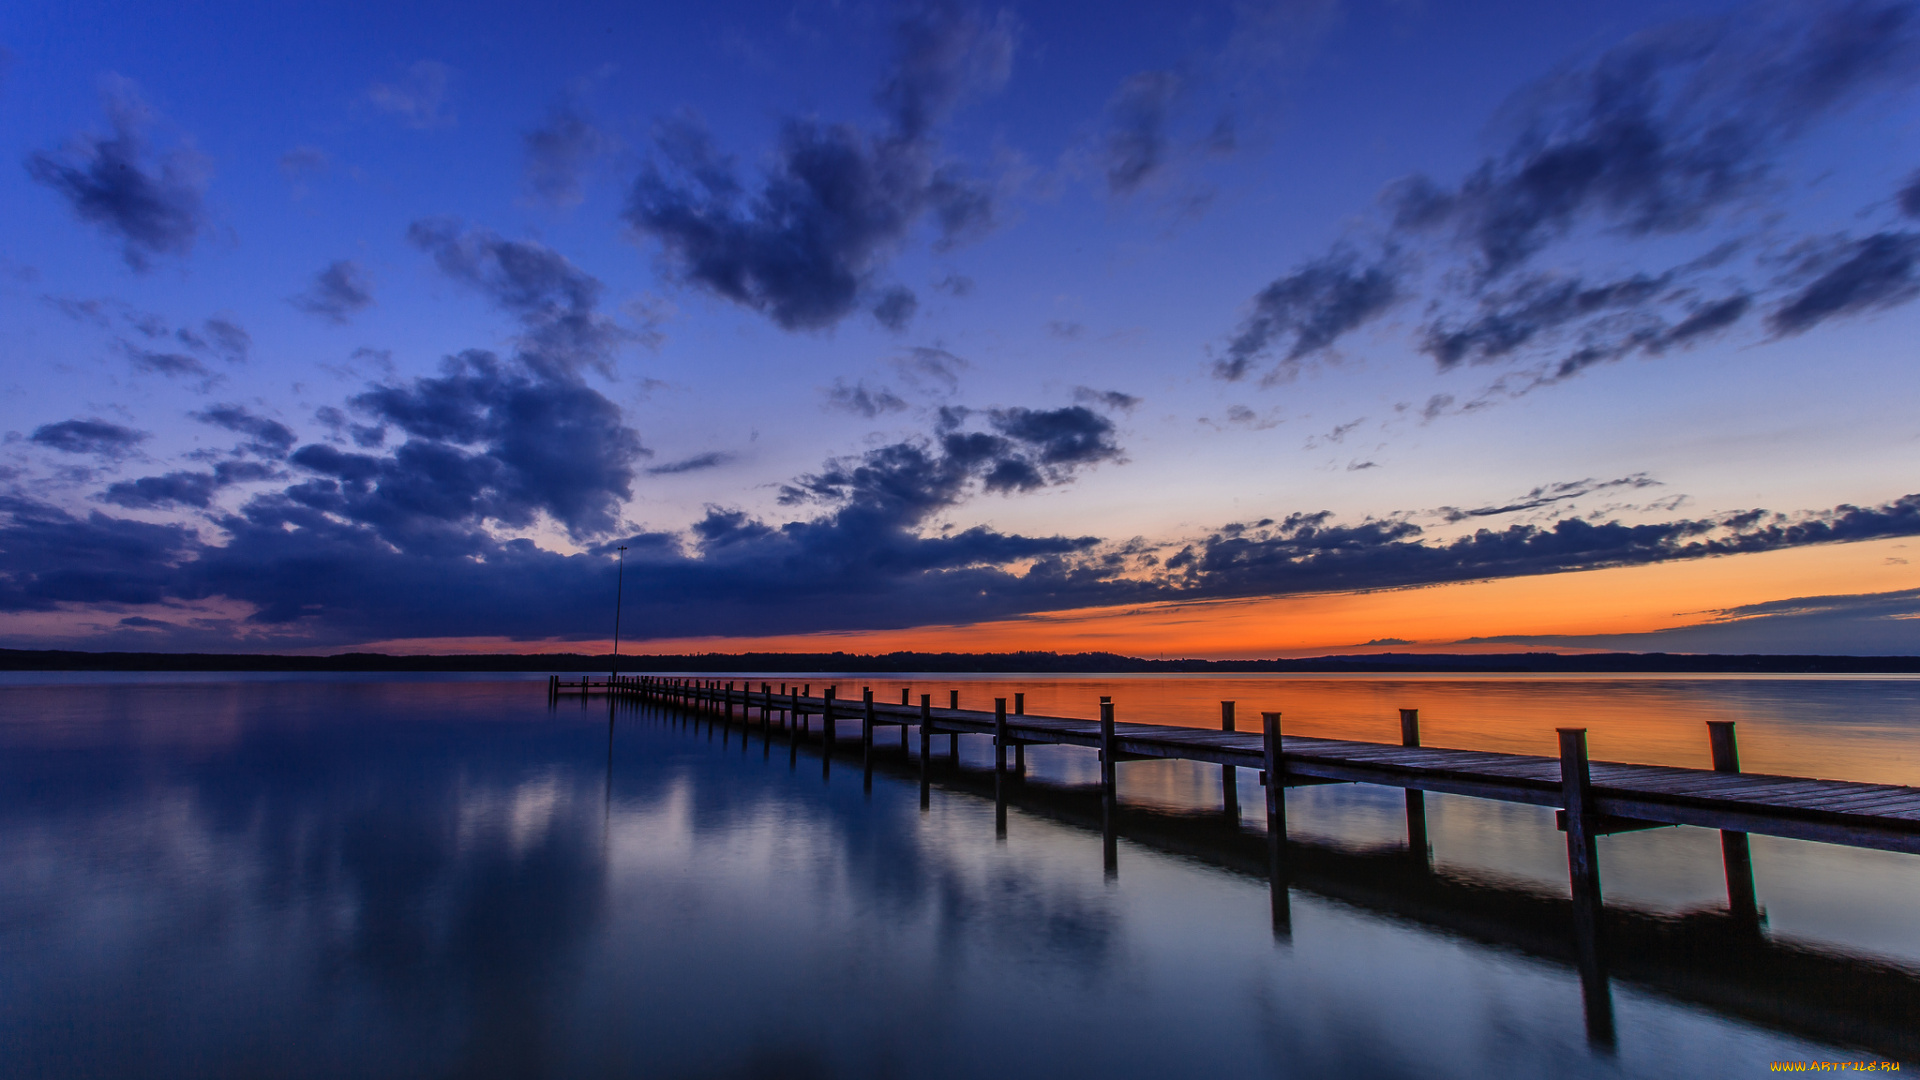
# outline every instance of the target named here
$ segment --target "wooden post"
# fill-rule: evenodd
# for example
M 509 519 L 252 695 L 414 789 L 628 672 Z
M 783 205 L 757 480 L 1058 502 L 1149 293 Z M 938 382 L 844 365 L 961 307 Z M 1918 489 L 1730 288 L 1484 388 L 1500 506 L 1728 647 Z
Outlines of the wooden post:
M 1014 745 L 1014 773 L 1018 776 L 1024 777 L 1026 770 L 1025 756 L 1024 751 L 1025 743 L 1016 741 Z M 1013 714 L 1017 716 L 1025 716 L 1024 703 L 1024 692 L 1015 693 L 1014 701 Z
M 959 759 L 958 750 L 958 732 L 949 732 L 949 754 L 950 762 L 954 767 L 958 766 Z M 950 690 L 950 709 L 959 710 L 959 690 Z
M 904 686 L 901 691 L 902 695 L 901 706 L 910 706 L 910 688 Z
M 995 770 L 997 776 L 1005 773 L 1007 765 L 1008 732 L 1006 698 L 995 698 Z
M 1424 792 L 1410 787 L 1405 793 L 1405 804 L 1409 853 L 1421 862 L 1422 866 L 1430 866 L 1430 843 L 1428 839 Z M 1400 713 L 1402 745 L 1406 747 L 1417 747 L 1421 746 L 1417 709 L 1401 708 Z
M 829 686 L 823 690 L 822 730 L 823 744 L 827 756 L 831 755 L 835 739 L 835 719 L 834 708 L 837 686 Z
M 1760 913 L 1757 901 L 1748 833 L 1723 830 L 1721 834 L 1724 868 L 1728 891 L 1729 911 L 1743 927 L 1757 933 L 1760 925 Z M 1708 721 L 1713 770 L 1737 774 L 1740 770 L 1734 721 Z
M 1283 940 L 1290 938 L 1290 889 L 1284 792 L 1284 761 L 1280 711 L 1262 712 L 1266 815 L 1268 846 L 1270 897 L 1273 931 L 1276 937 Z
M 1222 781 L 1223 809 L 1229 819 L 1237 823 L 1239 819 L 1239 808 L 1237 790 L 1237 767 L 1232 765 L 1223 765 L 1222 770 Z M 1235 701 L 1221 701 L 1221 730 L 1228 732 L 1236 732 Z
M 1597 855 L 1586 728 L 1561 728 L 1558 732 L 1562 775 L 1562 795 L 1567 821 L 1566 833 L 1577 958 L 1581 974 L 1589 1044 L 1608 1051 L 1616 1044 L 1609 980 L 1605 965 L 1602 892 Z
M 921 809 L 927 809 L 930 805 L 930 786 L 931 694 L 922 694 L 921 698 L 920 717 L 920 747 Z
M 1100 752 L 1102 785 L 1105 797 L 1112 798 L 1117 797 L 1117 777 L 1114 744 L 1114 706 L 1110 697 L 1102 696 L 1100 700 Z

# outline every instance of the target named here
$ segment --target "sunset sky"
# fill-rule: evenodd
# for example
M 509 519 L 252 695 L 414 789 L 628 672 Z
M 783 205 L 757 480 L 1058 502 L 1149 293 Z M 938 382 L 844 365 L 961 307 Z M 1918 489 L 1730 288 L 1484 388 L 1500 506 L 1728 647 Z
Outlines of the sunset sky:
M 1117 4 L 845 3 L 598 5 L 99 4 L 12 4 L 0 17 L 0 647 L 162 650 L 604 650 L 612 633 L 617 547 L 626 549 L 622 635 L 635 651 L 1029 649 L 1214 657 L 1533 649 L 1920 654 L 1920 7 L 1920 3 L 1428 3 L 1418 0 Z

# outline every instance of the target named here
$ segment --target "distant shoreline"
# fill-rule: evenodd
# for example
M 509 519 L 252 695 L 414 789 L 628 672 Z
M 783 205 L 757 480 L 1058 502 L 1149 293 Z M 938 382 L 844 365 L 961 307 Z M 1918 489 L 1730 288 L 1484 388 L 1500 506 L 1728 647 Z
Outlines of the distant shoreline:
M 1312 658 L 1255 660 L 1148 659 L 1109 653 L 921 653 L 858 654 L 836 653 L 715 653 L 684 655 L 621 655 L 616 662 L 621 672 L 899 672 L 1101 674 L 1132 673 L 1616 673 L 1889 674 L 1920 673 L 1920 656 L 1733 655 L 1645 653 L 1560 654 L 1553 653 L 1332 655 Z M 616 664 L 613 656 L 570 653 L 401 656 L 369 653 L 304 656 L 256 654 L 98 652 L 0 649 L 0 671 L 561 672 L 607 672 Z

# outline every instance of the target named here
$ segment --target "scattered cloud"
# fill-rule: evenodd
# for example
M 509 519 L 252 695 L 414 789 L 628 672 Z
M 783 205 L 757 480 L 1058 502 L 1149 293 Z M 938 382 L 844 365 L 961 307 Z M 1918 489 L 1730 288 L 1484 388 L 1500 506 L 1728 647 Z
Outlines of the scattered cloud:
M 789 118 L 757 194 L 750 198 L 733 160 L 717 150 L 699 118 L 686 113 L 659 126 L 655 157 L 635 180 L 624 216 L 637 235 L 658 242 L 672 273 L 697 288 L 762 313 L 787 330 L 826 329 L 867 301 L 884 324 L 897 328 L 911 312 L 897 290 L 878 288 L 874 277 L 919 222 L 929 221 L 937 232 L 935 250 L 945 250 L 985 231 L 993 223 L 993 191 L 939 154 L 934 129 L 967 94 L 990 91 L 1006 81 L 1016 33 L 1009 16 L 994 19 L 954 3 L 931 2 L 905 7 L 894 25 L 895 59 L 876 96 L 888 119 L 884 129 L 870 133 L 850 125 Z
M 717 468 L 733 460 L 733 455 L 723 452 L 708 452 L 656 466 L 648 467 L 644 472 L 653 476 L 674 475 Z
M 536 201 L 555 207 L 570 207 L 581 203 L 583 178 L 591 163 L 611 147 L 613 141 L 593 123 L 583 105 L 570 96 L 553 103 L 539 126 L 522 134 L 525 162 L 523 184 L 528 195 Z
M 357 262 L 350 260 L 335 260 L 317 274 L 308 289 L 289 299 L 296 308 L 324 319 L 336 325 L 345 325 L 354 314 L 374 304 L 371 278 Z
M 1836 241 L 1801 260 L 1802 277 L 1812 277 L 1768 315 L 1767 326 L 1778 336 L 1800 334 L 1829 318 L 1895 306 L 1920 294 L 1920 275 L 1916 274 L 1916 259 L 1920 257 L 1920 234 L 1909 232 L 1882 232 L 1858 241 Z
M 1740 211 L 1772 196 L 1777 161 L 1784 146 L 1861 102 L 1920 82 L 1920 15 L 1906 0 L 1858 0 L 1836 5 L 1778 5 L 1646 30 L 1587 62 L 1571 65 L 1517 95 L 1503 114 L 1504 144 L 1452 185 L 1416 174 L 1387 187 L 1365 256 L 1348 243 L 1300 265 L 1262 290 L 1215 365 L 1215 374 L 1231 381 L 1270 361 L 1269 379 L 1281 379 L 1406 299 L 1424 302 L 1418 345 L 1444 370 L 1466 363 L 1536 364 L 1535 377 L 1512 384 L 1511 394 L 1564 380 L 1597 363 L 1691 347 L 1738 324 L 1746 313 L 1771 297 L 1767 326 L 1777 337 L 1799 333 L 1825 320 L 1902 303 L 1916 295 L 1915 234 L 1895 231 L 1804 246 L 1797 270 L 1773 286 L 1730 260 L 1741 245 L 1722 243 L 1705 257 L 1665 269 L 1591 279 L 1565 269 L 1538 270 L 1531 264 L 1550 246 L 1578 237 L 1598 237 L 1625 248 L 1671 244 L 1665 238 L 1731 228 Z
M 1254 311 L 1244 322 L 1214 367 L 1215 375 L 1234 382 L 1246 376 L 1261 356 L 1278 355 L 1277 373 L 1290 374 L 1303 357 L 1325 351 L 1342 336 L 1386 311 L 1401 295 L 1400 275 L 1387 260 L 1363 267 L 1352 252 L 1338 250 L 1269 284 L 1254 298 Z
M 412 64 L 401 77 L 392 81 L 375 81 L 366 92 L 366 100 L 379 110 L 395 117 L 408 127 L 426 129 L 453 125 L 458 121 L 449 100 L 454 71 L 449 65 L 437 61 L 423 59 Z
M 1168 114 L 1183 82 L 1175 72 L 1167 70 L 1140 71 L 1124 80 L 1107 105 L 1102 143 L 1103 172 L 1109 192 L 1120 197 L 1134 193 L 1164 167 L 1168 151 Z
M 1591 478 L 1568 482 L 1561 482 L 1540 486 L 1519 497 L 1500 504 L 1466 508 L 1447 506 L 1440 507 L 1434 512 L 1445 522 L 1454 523 L 1475 518 L 1495 516 L 1537 509 L 1572 500 L 1603 491 L 1638 490 L 1662 486 L 1661 482 L 1642 472 L 1607 481 L 1598 481 Z
M 909 408 L 909 403 L 885 386 L 869 388 L 863 380 L 850 385 L 841 379 L 837 379 L 825 392 L 827 407 L 871 419 L 890 412 L 902 412 Z
M 35 429 L 29 437 L 31 442 L 63 453 L 92 455 L 111 460 L 124 457 L 140 443 L 150 437 L 149 433 L 136 430 L 98 418 L 68 420 L 43 425 Z
M 960 374 L 971 366 L 965 359 L 945 349 L 932 346 L 915 346 L 893 357 L 890 363 L 910 385 L 918 389 L 939 393 L 950 394 L 958 390 Z
M 101 96 L 111 133 L 78 133 L 60 153 L 34 152 L 25 160 L 28 176 L 62 195 L 78 218 L 97 227 L 119 243 L 126 265 L 140 273 L 148 269 L 156 256 L 188 254 L 207 224 L 203 203 L 209 169 L 205 158 L 184 142 L 163 153 L 154 154 L 146 134 L 158 119 L 131 80 L 111 75 L 101 79 Z
M 1143 399 L 1117 390 L 1099 391 L 1087 386 L 1076 386 L 1073 391 L 1073 398 L 1077 402 L 1111 410 L 1131 411 L 1142 403 Z
M 897 333 L 902 332 L 907 328 L 918 308 L 918 300 L 913 291 L 901 286 L 892 286 L 882 291 L 871 309 L 875 319 L 884 327 Z
M 466 228 L 455 219 L 433 218 L 413 222 L 408 231 L 409 242 L 431 255 L 442 272 L 480 292 L 522 323 L 524 331 L 519 340 L 519 361 L 531 368 L 556 377 L 570 375 L 585 365 L 611 372 L 615 351 L 636 336 L 596 309 L 604 286 L 553 249 L 532 241 L 510 241 L 483 227 Z
M 281 422 L 254 414 L 243 406 L 235 404 L 219 404 L 188 414 L 194 419 L 205 424 L 247 436 L 251 440 L 242 448 L 249 452 L 274 459 L 283 458 L 297 440 L 297 436 Z

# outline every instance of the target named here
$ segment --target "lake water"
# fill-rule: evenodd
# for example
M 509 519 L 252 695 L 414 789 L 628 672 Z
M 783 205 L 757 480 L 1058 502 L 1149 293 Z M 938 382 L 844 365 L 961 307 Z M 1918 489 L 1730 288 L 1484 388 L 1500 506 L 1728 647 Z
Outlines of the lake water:
M 1429 794 L 1430 864 L 1406 852 L 1402 793 L 1353 784 L 1295 789 L 1286 798 L 1297 861 L 1287 935 L 1274 932 L 1254 774 L 1240 773 L 1241 817 L 1224 815 L 1219 768 L 1161 761 L 1122 764 L 1118 860 L 1104 860 L 1092 753 L 1034 747 L 998 830 L 986 739 L 963 738 L 957 767 L 938 754 L 924 807 L 916 767 L 891 740 L 868 789 L 853 751 L 826 764 L 817 750 L 670 712 L 570 700 L 550 710 L 540 678 L 18 674 L 0 677 L 0 1074 L 11 1077 L 826 1076 L 1753 1076 L 1775 1061 L 1886 1061 L 1914 1051 L 1920 1018 L 1920 857 L 1753 837 L 1764 932 L 1754 939 L 1728 931 L 1718 834 L 1682 827 L 1601 838 L 1602 881 L 1615 919 L 1612 1044 L 1591 1037 L 1570 943 L 1564 844 L 1548 810 Z M 1920 680 L 1895 678 L 1239 677 L 855 676 L 781 676 L 896 701 L 903 686 L 978 709 L 1020 691 L 1029 712 L 1087 716 L 1110 694 L 1122 719 L 1217 727 L 1220 700 L 1236 700 L 1242 721 L 1279 708 L 1287 732 L 1398 742 L 1397 708 L 1419 707 L 1426 744 L 1553 754 L 1555 726 L 1588 726 L 1595 759 L 1707 766 L 1704 720 L 1738 720 L 1743 766 L 1758 771 L 1920 785 Z

